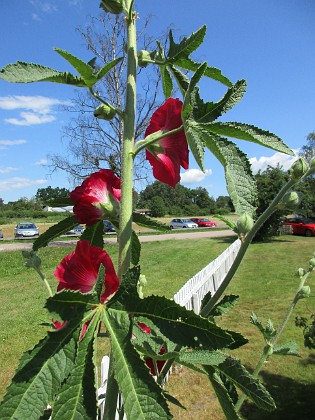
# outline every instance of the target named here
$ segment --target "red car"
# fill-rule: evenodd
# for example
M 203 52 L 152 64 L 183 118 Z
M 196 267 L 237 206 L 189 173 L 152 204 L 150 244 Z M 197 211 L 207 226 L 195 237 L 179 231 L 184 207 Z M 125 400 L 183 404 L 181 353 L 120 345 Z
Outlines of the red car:
M 208 227 L 212 228 L 216 227 L 216 223 L 209 220 L 210 219 L 204 218 L 191 218 L 190 220 L 197 224 L 199 228 L 200 227 Z
M 291 226 L 292 228 L 292 233 L 298 235 L 303 235 L 309 237 L 315 236 L 315 224 L 314 220 L 306 218 L 300 217 L 295 217 L 293 218 L 288 218 L 283 221 L 283 225 Z

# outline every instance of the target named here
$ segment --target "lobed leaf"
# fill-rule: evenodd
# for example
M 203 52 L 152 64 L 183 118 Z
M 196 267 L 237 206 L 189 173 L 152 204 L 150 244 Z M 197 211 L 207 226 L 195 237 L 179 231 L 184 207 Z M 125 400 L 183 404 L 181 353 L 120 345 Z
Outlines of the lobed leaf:
M 212 351 L 202 350 L 196 349 L 198 350 L 188 351 L 181 353 L 178 359 L 179 363 L 184 362 L 182 363 L 216 366 L 221 363 L 225 360 L 227 356 L 223 353 L 216 351 Z
M 105 75 L 107 73 L 117 64 L 124 59 L 121 57 L 114 60 L 113 60 L 105 65 L 96 73 L 95 72 L 95 77 L 96 81 L 98 81 L 102 79 Z
M 197 84 L 203 75 L 205 71 L 207 66 L 205 62 L 199 66 L 194 74 L 191 79 L 185 94 L 182 112 L 182 118 L 183 120 L 187 118 L 191 112 L 192 111 L 193 107 L 191 103 L 191 95 L 192 93 L 195 89 Z
M 169 68 L 173 75 L 180 89 L 183 96 L 184 96 L 186 91 L 188 88 L 189 84 L 189 80 L 187 76 L 182 72 L 174 67 L 173 65 L 169 65 Z
M 109 309 L 107 313 L 103 312 L 103 321 L 110 335 L 112 347 L 111 348 L 115 366 L 115 375 L 124 403 L 124 408 L 127 418 L 143 420 L 150 418 L 170 419 L 171 415 L 161 389 L 154 380 L 145 364 L 131 344 L 131 326 L 129 317 L 126 312 Z
M 274 134 L 251 125 L 235 122 L 214 122 L 208 124 L 209 128 L 212 132 L 216 134 L 248 141 L 253 142 L 280 152 L 285 153 L 290 155 L 294 155 L 294 153 L 279 137 Z
M 62 72 L 52 69 L 48 67 L 32 63 L 28 63 L 19 61 L 14 64 L 9 64 L 4 67 L 0 72 L 0 78 L 8 82 L 19 83 L 46 82 L 52 82 L 64 84 L 74 85 L 78 87 L 87 87 L 83 79 L 79 77 L 75 76 L 68 72 Z
M 170 31 L 169 35 L 170 45 L 168 54 L 167 59 L 169 61 L 173 61 L 182 56 L 187 57 L 201 45 L 204 39 L 206 32 L 206 27 L 204 24 L 201 28 L 194 32 L 188 37 L 184 37 L 178 45 L 174 41 L 172 31 Z
M 23 355 L 16 373 L 0 406 L 0 418 L 5 419 L 9 418 L 13 419 L 27 419 L 34 420 L 40 418 L 47 406 L 52 400 L 71 371 L 73 369 L 79 332 L 78 323 L 69 323 L 67 327 L 55 332 L 50 332 L 47 337 L 40 341 L 34 348 Z
M 40 248 L 47 246 L 49 243 L 51 241 L 57 237 L 65 233 L 73 228 L 78 225 L 78 221 L 74 215 L 72 215 L 65 219 L 64 219 L 57 224 L 52 226 L 35 240 L 33 244 L 33 250 L 36 251 Z
M 132 240 L 131 247 L 131 262 L 133 265 L 137 265 L 139 263 L 140 257 L 141 248 L 141 244 L 137 235 L 134 231 L 132 231 L 131 242 Z
M 161 74 L 162 84 L 163 91 L 165 98 L 169 98 L 172 95 L 173 85 L 172 79 L 168 69 L 165 65 L 159 65 L 160 70 Z
M 97 392 L 95 384 L 95 361 L 94 342 L 97 337 L 98 329 L 100 318 L 100 311 L 94 315 L 82 340 L 79 343 L 77 354 L 74 367 L 71 372 L 62 388 L 58 394 L 58 398 L 53 408 L 53 419 L 86 419 L 93 419 L 97 418 Z
M 301 357 L 301 356 L 298 352 L 298 347 L 296 342 L 290 341 L 288 342 L 286 342 L 280 345 L 275 346 L 273 349 L 273 354 L 280 355 L 286 355 L 290 356 Z
M 198 165 L 203 172 L 204 170 L 204 146 L 205 148 L 204 138 L 205 136 L 203 130 L 200 130 L 199 126 L 191 119 L 187 119 L 184 124 L 184 128 L 187 141 L 191 151 Z
M 229 312 L 229 310 L 233 308 L 239 300 L 239 296 L 231 294 L 232 295 L 226 295 L 211 309 L 210 316 L 220 316 L 224 315 Z
M 93 225 L 86 227 L 81 236 L 81 240 L 87 240 L 89 241 L 91 246 L 95 246 L 102 249 L 104 248 L 104 238 L 103 240 L 104 228 L 103 221 L 101 220 Z

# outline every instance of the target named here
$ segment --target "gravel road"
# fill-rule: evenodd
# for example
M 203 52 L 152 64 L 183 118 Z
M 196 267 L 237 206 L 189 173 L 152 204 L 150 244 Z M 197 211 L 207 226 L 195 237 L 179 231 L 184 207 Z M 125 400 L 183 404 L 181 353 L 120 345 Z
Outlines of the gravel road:
M 140 242 L 164 241 L 165 240 L 177 240 L 192 239 L 210 237 L 223 237 L 227 236 L 236 235 L 232 230 L 218 230 L 214 231 L 210 230 L 201 232 L 195 231 L 183 232 L 174 234 L 170 233 L 170 234 L 153 235 L 139 236 Z M 26 250 L 30 250 L 32 247 L 32 243 L 26 242 L 21 241 L 21 242 L 12 243 L 8 243 L 0 242 L 0 251 Z M 49 243 L 49 246 L 71 246 L 76 245 L 77 239 L 70 239 L 66 241 L 54 241 Z M 105 236 L 104 243 L 113 243 L 117 242 L 117 237 L 109 237 Z

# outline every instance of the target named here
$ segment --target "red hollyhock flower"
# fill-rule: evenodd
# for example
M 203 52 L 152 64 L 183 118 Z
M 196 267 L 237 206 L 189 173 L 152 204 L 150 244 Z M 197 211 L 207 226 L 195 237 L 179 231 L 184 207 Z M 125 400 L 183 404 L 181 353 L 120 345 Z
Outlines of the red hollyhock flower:
M 119 286 L 119 281 L 110 257 L 104 250 L 94 246 L 90 246 L 89 240 L 82 240 L 77 243 L 75 251 L 63 258 L 63 259 L 54 272 L 55 277 L 60 281 L 56 291 L 59 291 L 64 289 L 73 290 L 79 290 L 83 293 L 89 292 L 95 284 L 97 279 L 99 269 L 101 264 L 105 267 L 104 285 L 101 297 L 101 302 L 104 303 L 109 296 L 116 292 Z
M 74 202 L 74 206 L 73 210 L 78 222 L 90 226 L 107 216 L 112 215 L 116 216 L 119 209 L 119 203 L 121 196 L 120 178 L 117 177 L 112 170 L 103 169 L 95 173 L 91 174 L 88 178 L 83 181 L 82 185 L 77 187 L 71 192 L 70 197 L 71 201 Z
M 146 151 L 146 158 L 150 163 L 153 168 L 153 176 L 158 180 L 173 187 L 180 181 L 180 166 L 187 170 L 189 166 L 188 151 L 187 141 L 184 130 L 163 138 L 156 143 L 149 146 Z M 151 134 L 159 131 L 163 132 L 175 129 L 182 125 L 181 115 L 182 107 L 182 103 L 179 99 L 169 98 L 166 102 L 153 113 L 150 123 L 145 132 L 145 137 Z

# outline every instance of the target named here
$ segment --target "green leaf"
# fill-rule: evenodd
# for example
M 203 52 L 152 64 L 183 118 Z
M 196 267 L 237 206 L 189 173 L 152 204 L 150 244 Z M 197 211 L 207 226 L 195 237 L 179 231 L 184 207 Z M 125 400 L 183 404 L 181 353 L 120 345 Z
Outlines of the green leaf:
M 90 243 L 90 245 L 95 246 L 102 249 L 104 248 L 104 239 L 103 241 L 104 227 L 103 222 L 102 220 L 92 225 L 87 227 L 84 231 L 81 236 L 81 240 L 88 240 Z
M 78 323 L 68 323 L 67 327 L 55 332 L 50 332 L 47 337 L 40 341 L 34 348 L 23 355 L 16 373 L 0 406 L 0 419 L 27 419 L 34 420 L 40 418 L 47 406 L 51 402 L 65 380 L 73 368 L 79 331 L 78 327 Z
M 225 223 L 231 230 L 235 230 L 236 228 L 236 223 L 232 220 L 231 220 L 228 218 L 224 216 L 219 214 L 215 214 L 213 217 L 217 218 Z
M 171 30 L 169 34 L 170 46 L 167 58 L 167 61 L 173 61 L 180 57 L 187 57 L 201 45 L 204 39 L 206 32 L 206 27 L 204 24 L 201 28 L 194 32 L 188 37 L 184 37 L 180 43 L 176 44 L 174 41 L 172 32 Z
M 270 319 L 268 319 L 266 323 L 266 327 L 264 327 L 262 323 L 257 317 L 255 313 L 252 313 L 250 317 L 250 322 L 257 327 L 262 334 L 265 340 L 268 341 L 274 336 L 276 335 L 276 331 L 273 326 L 273 325 Z
M 133 265 L 137 265 L 138 264 L 140 259 L 141 245 L 139 239 L 137 235 L 133 230 L 131 239 L 132 243 L 131 248 L 131 262 Z
M 221 70 L 211 66 L 207 66 L 206 71 L 205 69 L 204 75 L 225 85 L 231 88 L 232 84 L 232 83 L 227 77 L 222 74 Z M 185 57 L 180 57 L 176 59 L 176 61 L 172 64 L 174 65 L 189 71 L 196 71 L 196 70 L 200 65 L 200 63 L 196 62 L 194 62 L 191 58 Z
M 32 63 L 28 63 L 19 61 L 14 64 L 9 64 L 4 67 L 0 72 L 0 78 L 8 82 L 19 83 L 46 82 L 52 82 L 64 84 L 74 85 L 78 87 L 86 87 L 84 80 L 67 72 L 62 72 L 52 69 L 48 67 Z
M 133 215 L 133 221 L 139 225 L 147 228 L 165 231 L 169 231 L 171 230 L 169 226 L 158 221 L 150 218 L 149 217 L 139 213 L 134 212 Z
M 35 240 L 33 244 L 33 250 L 36 251 L 40 248 L 47 246 L 51 240 L 52 241 L 55 238 L 65 233 L 70 230 L 74 227 L 78 225 L 78 221 L 74 215 L 72 215 L 65 219 L 64 219 L 57 224 L 52 226 Z
M 236 420 L 240 419 L 240 418 L 236 411 L 232 400 L 230 396 L 228 391 L 219 375 L 213 368 L 208 366 L 206 369 L 207 371 L 208 377 L 217 396 L 220 403 L 222 409 L 227 420 Z
M 298 347 L 296 342 L 288 341 L 290 342 L 286 342 L 280 345 L 275 346 L 273 349 L 273 354 L 280 355 L 284 355 L 300 357 L 302 356 L 298 353 Z
M 96 82 L 102 79 L 105 75 L 107 73 L 123 59 L 124 58 L 120 57 L 108 63 L 101 68 L 95 75 Z
M 232 295 L 226 295 L 211 309 L 210 316 L 220 316 L 224 315 L 229 312 L 229 310 L 233 308 L 239 300 L 239 296 L 231 294 Z
M 57 420 L 80 418 L 85 419 L 95 419 L 97 416 L 97 403 L 95 381 L 95 366 L 94 343 L 97 337 L 98 329 L 100 318 L 100 311 L 94 315 L 83 338 L 79 343 L 77 354 L 75 361 L 75 365 L 61 390 L 58 394 L 58 397 L 53 407 L 53 418 Z
M 191 151 L 198 165 L 203 172 L 204 170 L 204 150 L 205 144 L 203 139 L 204 135 L 203 130 L 200 130 L 198 125 L 191 119 L 189 119 L 184 122 L 184 128 L 187 141 Z
M 221 363 L 225 360 L 227 356 L 226 355 L 222 353 L 217 351 L 197 350 L 192 350 L 194 351 L 187 351 L 183 353 L 180 354 L 180 355 L 178 360 L 180 364 L 181 362 L 191 364 L 198 364 L 205 365 L 216 366 Z
M 127 418 L 141 419 L 158 418 L 169 419 L 171 416 L 165 399 L 163 396 L 162 391 L 154 380 L 145 364 L 131 344 L 131 326 L 128 314 L 122 311 L 108 309 L 107 313 L 103 312 L 103 321 L 110 335 L 115 366 L 115 377 L 118 383 L 124 403 L 124 407 Z
M 184 96 L 186 91 L 188 88 L 189 84 L 189 80 L 187 76 L 179 70 L 174 67 L 175 66 L 170 65 L 169 68 L 173 75 L 180 89 L 183 96 Z
M 233 86 L 228 89 L 226 93 L 220 101 L 216 103 L 210 102 L 204 102 L 200 97 L 198 91 L 195 91 L 195 96 L 194 100 L 195 104 L 194 109 L 194 120 L 200 123 L 206 123 L 211 122 L 215 120 L 221 116 L 229 110 L 241 100 L 246 90 L 246 80 L 241 80 L 236 82 Z
M 161 65 L 159 66 L 161 74 L 163 91 L 165 98 L 168 98 L 172 95 L 173 85 L 172 79 L 168 69 L 165 65 Z
M 198 130 L 203 137 L 206 145 L 213 154 L 214 154 L 224 167 L 225 171 L 225 176 L 227 184 L 227 189 L 237 214 L 248 213 L 253 219 L 257 200 L 257 188 L 255 180 L 252 174 L 249 162 L 245 154 L 238 149 L 236 145 L 228 140 L 215 135 L 211 135 L 211 133 L 205 133 L 204 129 L 207 130 L 207 124 L 198 124 Z
M 279 137 L 274 134 L 251 125 L 234 122 L 214 122 L 208 124 L 209 130 L 216 134 L 248 141 L 253 142 L 280 152 L 285 153 L 290 155 L 294 155 L 294 152 L 284 144 L 284 143 Z
M 191 95 L 192 93 L 195 89 L 197 84 L 203 75 L 207 66 L 205 62 L 199 66 L 194 74 L 191 79 L 187 90 L 184 99 L 183 107 L 182 112 L 182 119 L 186 119 L 191 112 L 193 108 L 193 107 L 191 103 Z
M 223 362 L 215 367 L 215 369 L 223 374 L 249 398 L 260 408 L 264 410 L 271 411 L 276 408 L 274 401 L 268 392 L 262 384 L 247 371 L 245 367 L 241 365 L 239 361 L 231 357 L 227 357 Z

